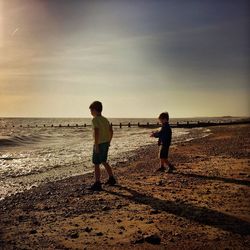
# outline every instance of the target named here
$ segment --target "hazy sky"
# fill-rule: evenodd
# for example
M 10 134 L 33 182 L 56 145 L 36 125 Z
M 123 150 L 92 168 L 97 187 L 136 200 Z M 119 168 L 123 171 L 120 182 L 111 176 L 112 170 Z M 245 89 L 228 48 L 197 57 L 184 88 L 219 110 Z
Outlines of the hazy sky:
M 88 0 L 0 0 L 0 116 L 77 117 L 89 117 L 88 105 L 96 99 L 104 103 L 104 115 L 111 117 L 157 117 L 160 112 L 169 111 L 171 117 L 211 116 L 229 115 L 250 116 L 248 63 L 249 57 L 249 30 L 248 1 L 240 0 L 127 0 Z

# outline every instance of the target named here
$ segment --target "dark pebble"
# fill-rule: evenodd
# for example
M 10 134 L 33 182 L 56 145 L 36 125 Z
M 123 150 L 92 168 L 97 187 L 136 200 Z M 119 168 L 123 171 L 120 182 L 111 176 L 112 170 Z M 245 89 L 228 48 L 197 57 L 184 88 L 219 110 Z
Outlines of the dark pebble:
M 33 224 L 37 226 L 41 226 L 41 223 L 39 221 L 35 220 L 34 219 Z
M 77 232 L 75 232 L 71 234 L 70 237 L 74 239 L 79 238 L 79 233 Z
M 161 243 L 161 238 L 157 235 L 152 235 L 145 237 L 145 241 L 151 244 L 158 245 Z
M 84 229 L 86 233 L 87 231 L 89 234 L 92 230 L 92 228 L 87 227 Z
M 132 243 L 137 244 L 141 244 L 145 242 L 145 239 L 143 238 L 141 238 L 136 240 Z
M 103 236 L 103 233 L 102 232 L 98 232 L 97 234 L 96 232 L 96 236 Z
M 31 229 L 30 234 L 36 234 L 38 232 L 36 230 L 32 230 Z
M 102 211 L 107 211 L 111 210 L 111 208 L 107 206 L 104 206 L 102 209 Z
M 153 210 L 149 213 L 152 215 L 153 214 L 159 214 L 160 213 L 159 210 Z
M 18 221 L 21 222 L 23 222 L 28 220 L 28 216 L 19 215 L 21 216 L 18 217 Z
M 164 184 L 162 180 L 161 180 L 155 185 L 160 186 L 164 186 Z

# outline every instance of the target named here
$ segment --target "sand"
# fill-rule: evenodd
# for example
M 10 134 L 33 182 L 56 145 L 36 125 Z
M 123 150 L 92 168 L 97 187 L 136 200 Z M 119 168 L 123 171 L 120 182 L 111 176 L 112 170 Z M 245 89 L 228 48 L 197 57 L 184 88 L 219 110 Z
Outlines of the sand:
M 21 194 L 17 194 L 7 198 L 0 202 L 0 249 L 249 249 L 250 243 L 250 175 L 249 165 L 250 147 L 250 125 L 234 125 L 234 126 L 212 127 L 212 134 L 207 137 L 179 144 L 171 148 L 170 159 L 178 169 L 172 174 L 154 172 L 158 166 L 157 151 L 157 145 L 138 150 L 136 158 L 125 164 L 119 164 L 114 169 L 119 182 L 118 186 L 112 187 L 104 186 L 104 190 L 100 192 L 93 192 L 86 189 L 93 181 L 93 174 L 74 177 L 34 188 Z M 107 176 L 103 172 L 103 180 Z

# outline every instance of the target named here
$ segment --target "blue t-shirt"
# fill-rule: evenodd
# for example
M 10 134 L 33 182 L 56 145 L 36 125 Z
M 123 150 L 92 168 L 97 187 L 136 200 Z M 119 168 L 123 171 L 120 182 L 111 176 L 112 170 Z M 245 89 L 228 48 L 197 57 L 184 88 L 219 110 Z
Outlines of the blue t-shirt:
M 158 140 L 159 145 L 167 146 L 169 147 L 171 143 L 172 135 L 172 131 L 170 125 L 168 123 L 164 123 L 166 124 L 163 124 L 161 129 L 160 131 L 153 134 L 155 138 L 159 138 L 159 142 Z

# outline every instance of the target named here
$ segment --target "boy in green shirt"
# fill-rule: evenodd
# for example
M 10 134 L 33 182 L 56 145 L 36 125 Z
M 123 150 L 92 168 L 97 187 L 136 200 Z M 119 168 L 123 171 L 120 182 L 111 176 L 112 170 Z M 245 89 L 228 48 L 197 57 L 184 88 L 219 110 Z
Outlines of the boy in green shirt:
M 105 183 L 112 186 L 116 184 L 116 181 L 113 175 L 112 170 L 110 166 L 107 162 L 109 146 L 113 136 L 113 131 L 112 127 L 109 122 L 106 118 L 102 116 L 101 111 L 102 113 L 102 103 L 98 101 L 96 101 L 91 104 L 89 108 L 93 117 L 92 122 L 93 129 L 94 133 L 94 145 L 93 152 L 92 161 L 95 167 L 95 182 L 91 187 L 90 189 L 94 191 L 98 191 L 102 190 L 102 188 L 100 180 L 100 164 L 103 164 L 109 176 L 109 180 Z

